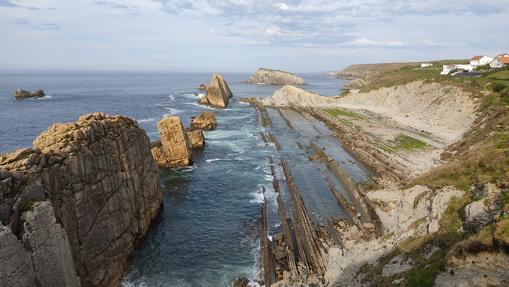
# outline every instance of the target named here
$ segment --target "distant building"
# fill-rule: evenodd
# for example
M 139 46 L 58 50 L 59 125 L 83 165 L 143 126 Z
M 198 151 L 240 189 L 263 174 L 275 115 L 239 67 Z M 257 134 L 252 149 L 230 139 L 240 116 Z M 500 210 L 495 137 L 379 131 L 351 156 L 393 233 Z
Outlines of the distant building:
M 470 65 L 474 67 L 479 66 L 490 64 L 493 60 L 491 57 L 483 55 L 477 55 L 479 56 L 475 56 L 470 59 Z
M 505 66 L 509 65 L 509 54 L 505 53 L 497 56 L 495 58 L 490 64 L 490 67 L 493 68 L 501 68 Z
M 433 64 L 431 63 L 421 63 L 421 68 L 424 68 L 433 66 Z
M 474 70 L 474 66 L 473 66 L 469 64 L 459 64 L 455 65 L 443 65 L 443 69 L 441 73 L 441 75 L 447 75 L 456 70 L 462 70 L 467 72 L 471 72 Z
M 454 65 L 443 65 L 443 69 L 441 73 L 441 75 L 447 75 L 452 71 L 456 69 L 456 66 Z

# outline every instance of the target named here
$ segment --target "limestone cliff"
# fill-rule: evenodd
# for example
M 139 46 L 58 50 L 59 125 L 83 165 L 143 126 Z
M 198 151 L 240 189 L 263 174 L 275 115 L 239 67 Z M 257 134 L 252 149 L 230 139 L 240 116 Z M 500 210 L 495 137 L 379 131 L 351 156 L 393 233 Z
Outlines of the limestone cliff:
M 158 169 L 150 153 L 150 142 L 145 132 L 131 119 L 120 116 L 109 116 L 102 113 L 95 113 L 80 117 L 77 122 L 68 124 L 55 124 L 34 140 L 33 147 L 0 155 L 0 246 L 0 281 L 8 286 L 118 286 L 127 268 L 127 259 L 137 243 L 142 239 L 159 210 L 162 203 Z
M 200 99 L 199 103 L 211 106 L 218 108 L 225 108 L 228 104 L 230 99 L 233 95 L 228 85 L 224 79 L 221 74 L 213 74 L 211 81 L 208 87 L 206 87 L 206 92 L 204 97 Z
M 305 83 L 304 79 L 292 73 L 264 68 L 261 68 L 247 80 L 246 83 L 264 84 L 283 85 L 289 84 L 292 85 L 301 85 Z

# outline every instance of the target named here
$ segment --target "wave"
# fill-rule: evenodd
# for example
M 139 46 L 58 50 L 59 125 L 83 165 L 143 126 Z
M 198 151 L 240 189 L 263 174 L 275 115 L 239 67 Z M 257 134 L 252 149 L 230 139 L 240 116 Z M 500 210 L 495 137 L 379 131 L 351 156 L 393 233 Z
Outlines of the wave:
M 52 98 L 53 97 L 49 95 L 45 95 L 44 97 L 38 98 L 33 99 L 35 100 L 48 100 Z
M 224 160 L 225 159 L 215 158 L 213 159 L 207 159 L 206 162 L 209 163 L 213 162 L 218 161 Z
M 157 120 L 154 118 L 146 118 L 144 119 L 140 119 L 136 121 L 139 123 L 152 122 Z
M 180 110 L 174 108 L 168 107 L 164 107 L 164 109 L 165 109 L 171 113 L 164 114 L 164 118 L 165 117 L 173 115 L 180 114 L 184 111 Z

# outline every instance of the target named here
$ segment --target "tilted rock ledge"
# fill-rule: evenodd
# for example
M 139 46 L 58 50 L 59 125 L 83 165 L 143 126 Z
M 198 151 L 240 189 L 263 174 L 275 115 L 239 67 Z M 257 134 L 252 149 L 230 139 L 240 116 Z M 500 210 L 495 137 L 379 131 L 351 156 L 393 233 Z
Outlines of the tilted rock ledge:
M 109 116 L 103 113 L 95 113 L 80 117 L 75 123 L 53 125 L 45 132 L 35 139 L 32 147 L 0 155 L 0 259 L 0 281 L 7 286 L 119 286 L 128 265 L 127 258 L 141 240 L 162 206 L 162 194 L 159 183 L 159 170 L 150 153 L 150 143 L 145 131 L 140 128 L 134 120 L 120 116 Z
M 200 99 L 199 103 L 202 104 L 207 105 L 218 108 L 226 108 L 229 102 L 229 100 L 233 95 L 228 85 L 222 76 L 223 75 L 217 74 L 213 74 L 210 84 L 205 88 L 206 92 L 204 97 Z
M 40 90 L 40 89 L 34 92 L 32 92 L 20 89 L 17 89 L 15 92 L 15 99 L 21 99 L 36 98 L 40 98 L 45 97 L 45 94 L 43 90 Z
M 265 68 L 261 68 L 247 80 L 246 83 L 263 84 L 284 85 L 288 84 L 293 85 L 301 85 L 306 83 L 303 78 L 298 76 L 295 74 L 278 70 L 274 70 Z

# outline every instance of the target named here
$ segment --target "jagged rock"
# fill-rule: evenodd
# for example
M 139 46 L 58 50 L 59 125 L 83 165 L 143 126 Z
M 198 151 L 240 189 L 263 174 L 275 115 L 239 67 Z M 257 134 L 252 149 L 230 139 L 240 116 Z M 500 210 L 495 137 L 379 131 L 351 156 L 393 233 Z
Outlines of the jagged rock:
M 294 74 L 278 70 L 274 70 L 265 68 L 259 68 L 257 72 L 250 77 L 246 82 L 248 83 L 265 84 L 284 85 L 288 84 L 295 85 L 301 85 L 305 83 L 304 79 Z
M 476 232 L 478 231 L 487 224 L 493 221 L 500 212 L 501 208 L 498 199 L 501 193 L 501 190 L 493 184 L 487 184 L 484 188 L 485 195 L 483 198 L 473 202 L 467 205 L 464 210 L 466 222 L 465 223 L 465 228 L 470 229 Z
M 2 286 L 17 287 L 31 287 L 35 285 L 34 275 L 30 259 L 30 255 L 24 247 L 22 242 L 16 238 L 9 228 L 0 224 L 0 281 Z
M 179 117 L 177 116 L 173 116 L 162 119 L 157 125 L 161 140 L 152 144 L 152 155 L 161 168 L 182 167 L 188 166 L 192 164 L 192 153 L 190 149 L 188 136 Z
M 196 130 L 194 129 L 207 130 L 214 130 L 216 126 L 216 117 L 214 112 L 210 111 L 206 111 L 202 113 L 199 116 L 192 118 L 191 123 L 191 129 Z
M 20 89 L 17 89 L 15 92 L 15 98 L 18 99 L 36 98 L 40 98 L 45 96 L 45 94 L 43 90 L 38 90 L 34 92 L 32 92 Z
M 228 85 L 224 79 L 220 74 L 213 74 L 210 84 L 206 89 L 206 93 L 204 97 L 200 99 L 199 103 L 211 106 L 218 108 L 225 108 L 228 104 L 229 100 L 233 95 Z
M 200 149 L 204 147 L 205 143 L 204 135 L 203 134 L 202 130 L 190 130 L 186 132 L 189 139 L 190 145 L 192 149 Z
M 61 225 L 56 223 L 53 209 L 49 202 L 45 201 L 46 202 L 36 203 L 32 210 L 28 211 L 24 214 L 24 228 L 23 241 L 30 251 L 34 274 L 41 286 L 80 286 L 79 278 L 77 277 L 71 252 L 69 241 L 65 232 Z
M 233 286 L 234 287 L 247 287 L 249 283 L 249 280 L 243 277 L 239 277 L 241 278 L 238 278 L 234 281 Z
M 201 83 L 199 87 L 199 90 L 206 90 L 207 86 L 203 83 Z
M 119 286 L 127 266 L 127 259 L 148 230 L 150 224 L 157 214 L 162 204 L 162 193 L 160 189 L 158 168 L 150 153 L 150 143 L 146 134 L 134 120 L 120 116 L 109 116 L 102 113 L 95 113 L 80 117 L 78 121 L 68 124 L 55 124 L 34 140 L 33 148 L 0 155 L 0 168 L 3 179 L 2 195 L 0 204 L 7 207 L 9 215 L 8 229 L 11 235 L 0 235 L 15 239 L 24 247 L 18 256 L 23 256 L 24 252 L 31 256 L 34 277 L 42 283 L 36 286 L 75 286 L 67 251 L 67 240 L 70 247 L 73 265 L 82 287 L 109 286 Z M 6 282 L 2 276 L 1 283 L 8 282 L 17 275 L 1 260 L 0 265 L 0 274 L 7 274 Z M 42 194 L 46 203 L 39 203 Z M 4 249 L 0 247 L 0 253 L 3 257 Z

